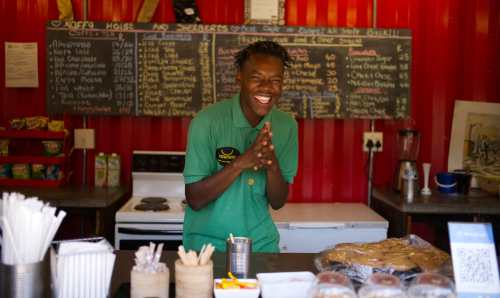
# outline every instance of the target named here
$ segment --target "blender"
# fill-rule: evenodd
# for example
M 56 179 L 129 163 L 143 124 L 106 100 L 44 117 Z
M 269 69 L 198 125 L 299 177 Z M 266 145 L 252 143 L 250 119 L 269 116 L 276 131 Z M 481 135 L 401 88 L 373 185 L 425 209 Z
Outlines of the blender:
M 403 188 L 403 184 L 404 180 L 409 178 L 415 180 L 414 186 L 418 186 L 418 174 L 416 162 L 419 150 L 420 136 L 419 132 L 417 130 L 409 129 L 404 129 L 399 131 L 397 140 L 399 152 L 399 158 L 395 172 L 394 179 L 394 184 L 393 186 L 395 191 L 400 192 Z

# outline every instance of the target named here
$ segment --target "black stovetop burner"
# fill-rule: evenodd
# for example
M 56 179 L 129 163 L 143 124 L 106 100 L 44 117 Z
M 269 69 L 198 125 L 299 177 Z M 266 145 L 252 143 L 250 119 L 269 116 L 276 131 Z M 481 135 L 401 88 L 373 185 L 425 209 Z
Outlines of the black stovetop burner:
M 168 199 L 161 197 L 146 197 L 141 199 L 140 204 L 136 205 L 134 208 L 135 210 L 144 211 L 165 211 L 170 209 L 169 205 L 167 203 Z
M 141 203 L 152 204 L 162 204 L 167 202 L 168 200 L 166 198 L 162 197 L 145 197 L 141 199 Z
M 134 209 L 141 211 L 165 211 L 170 209 L 170 208 L 167 204 L 159 203 L 161 204 L 146 203 L 142 203 L 135 206 Z

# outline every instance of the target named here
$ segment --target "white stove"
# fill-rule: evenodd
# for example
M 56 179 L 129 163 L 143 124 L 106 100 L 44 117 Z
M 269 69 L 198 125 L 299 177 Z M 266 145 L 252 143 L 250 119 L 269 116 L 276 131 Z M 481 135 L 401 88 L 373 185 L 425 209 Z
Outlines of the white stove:
M 156 242 L 163 242 L 166 250 L 177 250 L 178 245 L 182 244 L 182 239 L 185 202 L 184 183 L 182 172 L 184 167 L 185 152 L 161 151 L 134 151 L 132 167 L 132 196 L 119 210 L 115 216 L 115 249 L 136 249 L 141 245 L 147 244 L 151 241 Z

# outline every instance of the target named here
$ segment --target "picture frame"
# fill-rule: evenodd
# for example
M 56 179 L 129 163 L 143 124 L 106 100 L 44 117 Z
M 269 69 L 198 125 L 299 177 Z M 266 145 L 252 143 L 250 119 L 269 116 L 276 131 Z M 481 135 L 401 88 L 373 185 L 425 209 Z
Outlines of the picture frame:
M 285 18 L 284 14 L 285 10 L 285 0 L 245 0 L 244 14 L 245 18 L 245 24 L 251 24 L 274 25 L 285 25 Z
M 459 169 L 464 169 L 472 172 L 475 176 L 492 181 L 500 181 L 500 103 L 456 100 L 454 109 L 451 136 L 449 149 L 448 164 L 448 170 L 451 171 Z

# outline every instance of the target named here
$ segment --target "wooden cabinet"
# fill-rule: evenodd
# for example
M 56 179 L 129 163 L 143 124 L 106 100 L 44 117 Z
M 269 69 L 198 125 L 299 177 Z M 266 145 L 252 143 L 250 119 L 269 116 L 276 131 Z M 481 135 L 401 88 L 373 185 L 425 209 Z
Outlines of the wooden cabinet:
M 29 165 L 29 179 L 20 179 L 13 177 L 11 170 L 9 178 L 0 178 L 0 186 L 40 186 L 55 187 L 65 184 L 71 173 L 69 163 L 69 158 L 72 152 L 72 143 L 68 133 L 64 131 L 57 132 L 38 130 L 0 130 L 0 139 L 4 140 L 8 140 L 8 154 L 5 156 L 0 156 L 0 165 L 12 167 L 15 165 Z M 52 156 L 48 156 L 44 154 L 44 141 L 54 141 L 59 142 L 62 146 L 59 154 Z M 33 177 L 33 165 L 37 165 L 42 168 L 41 177 Z

